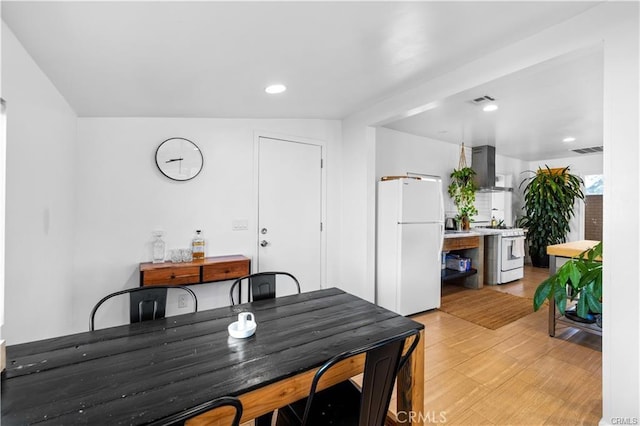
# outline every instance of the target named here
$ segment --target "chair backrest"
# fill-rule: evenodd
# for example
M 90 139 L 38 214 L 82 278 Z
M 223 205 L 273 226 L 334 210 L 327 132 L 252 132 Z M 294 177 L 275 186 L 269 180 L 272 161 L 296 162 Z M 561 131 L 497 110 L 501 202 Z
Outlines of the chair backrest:
M 332 366 L 341 361 L 359 354 L 366 353 L 359 422 L 359 426 L 384 426 L 387 413 L 393 389 L 398 372 L 404 365 L 419 342 L 419 330 L 412 330 L 382 341 L 354 350 L 345 352 L 334 357 L 320 367 L 313 378 L 302 421 L 302 426 L 307 423 L 313 400 L 320 379 Z M 405 341 L 412 336 L 415 336 L 408 350 L 402 355 Z
M 181 286 L 146 286 L 127 289 L 109 294 L 100 300 L 94 307 L 90 315 L 90 330 L 94 330 L 96 313 L 106 302 L 123 295 L 128 295 L 129 305 L 129 323 L 133 323 L 162 318 L 166 317 L 168 295 L 169 291 L 179 293 L 186 296 L 191 300 L 190 304 L 185 303 L 185 309 L 189 304 L 192 308 L 189 312 L 197 312 L 197 298 L 194 292 L 187 287 Z M 178 308 L 182 299 L 178 295 Z
M 298 294 L 301 292 L 300 284 L 296 278 L 291 274 L 287 272 L 260 272 L 241 277 L 235 280 L 230 289 L 229 296 L 231 305 L 242 303 L 242 285 L 243 281 L 247 281 L 247 301 L 253 301 L 276 298 L 276 281 L 282 282 L 281 279 L 287 277 L 292 281 Z M 233 294 L 238 293 L 237 303 Z
M 172 417 L 156 421 L 149 424 L 151 426 L 167 426 L 182 425 L 187 420 L 204 413 L 224 406 L 232 406 L 235 410 L 234 417 L 230 425 L 233 426 L 239 426 L 243 410 L 242 402 L 236 397 L 226 397 L 222 397 L 206 403 L 204 403 L 192 409 L 186 410 Z M 212 421 L 217 419 L 211 419 Z

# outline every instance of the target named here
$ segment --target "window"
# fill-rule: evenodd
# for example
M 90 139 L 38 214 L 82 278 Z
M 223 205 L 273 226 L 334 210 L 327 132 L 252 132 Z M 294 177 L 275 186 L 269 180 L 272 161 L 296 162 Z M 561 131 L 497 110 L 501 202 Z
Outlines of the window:
M 600 175 L 585 175 L 584 178 L 585 191 L 585 195 L 603 195 L 603 175 L 599 174 Z

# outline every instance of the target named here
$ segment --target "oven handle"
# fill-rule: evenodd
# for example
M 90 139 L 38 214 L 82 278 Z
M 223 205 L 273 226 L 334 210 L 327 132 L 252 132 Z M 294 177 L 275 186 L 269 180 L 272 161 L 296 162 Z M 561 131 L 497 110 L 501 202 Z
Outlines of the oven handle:
M 510 240 L 525 239 L 525 236 L 509 236 L 505 237 L 502 237 L 503 240 Z

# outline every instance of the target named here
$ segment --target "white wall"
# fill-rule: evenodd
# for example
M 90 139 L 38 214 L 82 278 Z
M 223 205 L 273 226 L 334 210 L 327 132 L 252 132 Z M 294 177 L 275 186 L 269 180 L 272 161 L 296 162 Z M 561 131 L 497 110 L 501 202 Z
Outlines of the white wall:
M 168 249 L 189 247 L 195 229 L 202 229 L 206 240 L 206 256 L 242 254 L 255 259 L 256 251 L 257 208 L 254 189 L 254 136 L 261 133 L 287 135 L 291 138 L 301 137 L 326 142 L 328 175 L 333 176 L 333 154 L 339 144 L 340 126 L 338 121 L 315 120 L 278 120 L 171 118 L 80 118 L 78 129 L 75 242 L 74 265 L 74 331 L 86 330 L 86 323 L 92 304 L 106 293 L 139 285 L 138 263 L 151 260 L 150 242 L 152 229 L 163 228 Z M 163 140 L 175 136 L 188 138 L 199 146 L 204 156 L 204 169 L 192 181 L 178 182 L 167 179 L 157 169 L 154 158 L 156 148 Z M 191 286 L 198 296 L 200 309 L 228 305 L 228 290 L 230 282 Z M 323 285 L 337 283 L 337 258 L 330 255 L 328 276 Z M 338 180 L 332 180 L 328 189 L 328 204 L 335 208 L 335 191 Z M 247 220 L 250 228 L 245 231 L 232 231 L 232 220 Z M 332 236 L 336 230 L 336 216 L 332 210 L 325 228 Z
M 345 260 L 340 263 L 340 286 L 346 291 L 371 302 L 375 301 L 374 268 L 367 268 L 362 265 L 375 265 L 375 235 L 370 231 L 371 223 L 375 224 L 375 212 L 367 207 L 375 204 L 375 185 L 366 185 L 370 181 L 375 182 L 375 129 L 365 126 L 353 125 L 347 121 L 343 123 L 342 141 L 347 140 L 352 142 L 342 145 L 342 163 L 343 161 L 340 201 L 342 209 L 341 213 L 340 258 Z
M 404 92 L 388 98 L 345 119 L 343 123 L 343 147 L 345 165 L 349 165 L 349 183 L 343 187 L 345 226 L 358 226 L 360 239 L 351 241 L 353 234 L 343 233 L 343 246 L 354 252 L 368 253 L 375 244 L 375 198 L 370 196 L 375 188 L 375 160 L 366 154 L 373 143 L 365 130 L 398 119 L 456 93 L 576 50 L 604 43 L 604 166 L 605 184 L 603 240 L 606 254 L 603 277 L 605 284 L 604 305 L 605 317 L 603 345 L 603 424 L 613 424 L 615 417 L 640 417 L 640 336 L 636 325 L 640 323 L 640 294 L 636 269 L 627 265 L 635 265 L 640 257 L 638 243 L 640 239 L 638 221 L 640 190 L 638 133 L 638 4 L 634 2 L 605 2 L 567 21 L 476 60 Z M 374 286 L 373 274 L 375 262 L 350 265 L 351 286 L 364 293 Z
M 9 106 L 7 121 L 6 233 L 5 314 L 4 338 L 11 344 L 63 334 L 71 329 L 73 305 L 72 294 L 73 273 L 72 268 L 74 223 L 75 217 L 74 196 L 76 153 L 76 115 L 52 84 L 32 60 L 8 28 L 2 23 L 2 77 L 3 95 Z
M 459 168 L 460 145 L 405 133 L 379 126 L 376 130 L 376 182 L 381 177 L 387 175 L 402 175 L 408 172 L 413 172 L 437 175 L 443 178 L 443 195 L 445 202 L 445 213 L 446 217 L 457 215 L 457 210 L 447 192 L 447 188 L 450 183 L 450 175 L 454 168 Z M 508 176 L 514 189 L 512 200 L 512 209 L 513 213 L 519 213 L 522 205 L 522 197 L 518 192 L 517 187 L 525 163 L 520 160 L 511 158 L 496 154 L 496 173 Z M 476 193 L 476 205 L 482 202 L 490 203 L 491 193 Z M 465 147 L 467 165 L 473 166 L 471 161 L 472 153 L 471 147 Z
M 527 163 L 521 160 L 496 154 L 496 174 L 501 174 L 506 176 L 508 181 L 507 185 L 514 189 L 511 193 L 511 205 L 512 225 L 514 225 L 516 220 L 522 216 L 524 212 L 522 208 L 524 204 L 523 192 L 520 187 L 523 177 L 523 171 L 527 169 Z
M 0 342 L 3 338 L 3 328 L 5 317 L 4 311 L 5 285 L 5 254 L 4 250 L 5 232 L 5 192 L 6 183 L 5 179 L 6 173 L 6 108 L 0 106 L 3 110 L 0 114 L 0 242 L 2 242 L 0 245 Z M 1 83 L 2 77 L 2 32 L 0 28 L 0 96 L 4 101 L 4 94 Z M 0 6 L 0 22 L 1 24 L 2 10 Z
M 164 229 L 168 248 L 188 246 L 195 229 L 203 229 L 207 240 L 207 255 L 240 253 L 255 258 L 257 208 L 254 184 L 255 137 L 260 134 L 316 141 L 323 145 L 326 173 L 326 269 L 323 273 L 323 287 L 340 285 L 338 260 L 340 227 L 339 208 L 341 124 L 333 120 L 274 120 L 155 118 L 78 118 L 48 79 L 32 60 L 7 27 L 3 24 L 3 94 L 12 105 L 8 123 L 6 238 L 6 323 L 3 334 L 9 345 L 87 330 L 89 313 L 94 304 L 106 293 L 139 285 L 138 263 L 151 260 L 150 245 L 151 231 L 159 227 Z M 155 149 L 163 140 L 175 136 L 187 137 L 199 145 L 205 157 L 203 173 L 190 182 L 177 182 L 167 179 L 157 169 L 154 158 Z M 202 309 L 228 304 L 227 283 L 193 285 Z M 231 224 L 234 219 L 248 219 L 249 231 L 231 231 Z
M 414 135 L 382 127 L 378 127 L 376 131 L 376 182 L 383 176 L 392 175 L 404 175 L 408 172 L 436 175 L 442 177 L 443 197 L 445 201 L 445 215 L 450 216 L 455 216 L 457 211 L 447 192 L 447 188 L 450 183 L 450 175 L 454 168 L 458 167 L 460 152 L 460 145 Z M 468 159 L 467 159 L 470 166 L 470 149 L 465 149 Z

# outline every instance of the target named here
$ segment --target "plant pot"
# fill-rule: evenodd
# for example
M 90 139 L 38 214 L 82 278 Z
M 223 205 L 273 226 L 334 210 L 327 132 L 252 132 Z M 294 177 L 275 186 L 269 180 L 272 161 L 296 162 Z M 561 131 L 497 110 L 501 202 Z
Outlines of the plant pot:
M 588 313 L 587 318 L 585 318 L 579 317 L 577 313 L 575 308 L 571 308 L 573 309 L 567 309 L 565 312 L 565 317 L 573 321 L 579 322 L 581 323 L 592 324 L 597 322 L 596 315 L 598 315 L 591 312 Z
M 462 220 L 462 229 L 465 230 L 469 230 L 470 228 L 470 222 L 469 218 L 465 217 L 463 217 Z
M 532 264 L 534 267 L 545 268 L 549 268 L 549 257 L 548 255 L 540 256 L 531 255 L 530 257 L 531 257 Z

